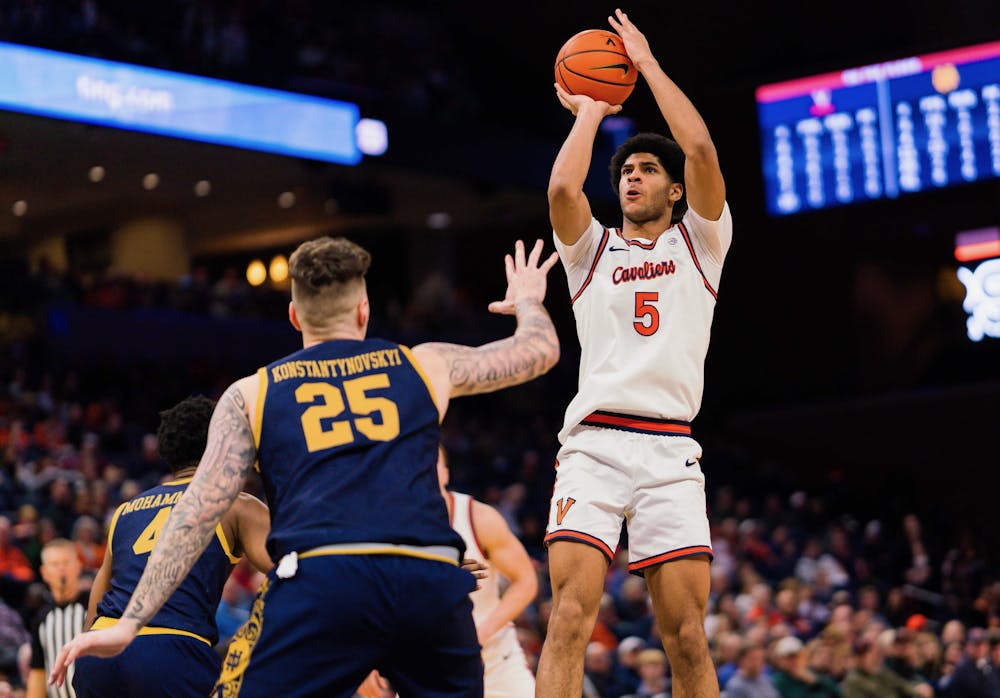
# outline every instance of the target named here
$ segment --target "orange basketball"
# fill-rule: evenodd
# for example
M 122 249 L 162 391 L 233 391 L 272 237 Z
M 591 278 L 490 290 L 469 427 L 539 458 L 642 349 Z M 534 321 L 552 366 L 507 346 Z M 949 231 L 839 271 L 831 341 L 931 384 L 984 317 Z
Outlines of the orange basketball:
M 637 71 L 626 53 L 621 38 L 615 33 L 604 30 L 586 30 L 575 35 L 564 44 L 557 55 L 555 67 L 555 78 L 559 85 L 571 94 L 582 94 L 613 105 L 621 104 L 631 93 L 637 80 Z

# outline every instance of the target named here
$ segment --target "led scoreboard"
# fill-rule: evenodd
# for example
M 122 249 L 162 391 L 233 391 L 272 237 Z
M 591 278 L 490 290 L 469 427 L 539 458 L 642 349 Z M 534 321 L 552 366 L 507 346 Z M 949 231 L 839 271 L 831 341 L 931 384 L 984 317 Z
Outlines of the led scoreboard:
M 762 86 L 756 92 L 761 137 L 767 211 L 782 215 L 883 198 L 981 180 L 1000 177 L 1000 41 Z

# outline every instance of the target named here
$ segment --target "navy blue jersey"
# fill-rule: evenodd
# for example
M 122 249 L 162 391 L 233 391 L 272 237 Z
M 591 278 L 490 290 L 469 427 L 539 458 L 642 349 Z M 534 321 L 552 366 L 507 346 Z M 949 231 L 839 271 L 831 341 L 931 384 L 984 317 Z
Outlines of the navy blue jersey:
M 148 490 L 120 506 L 115 513 L 108 535 L 108 547 L 112 555 L 112 571 L 110 587 L 97 606 L 98 617 L 117 619 L 121 617 L 141 577 L 157 538 L 171 511 L 193 478 L 183 478 Z M 238 562 L 220 524 L 213 539 L 185 579 L 149 623 L 150 627 L 178 630 L 204 638 L 214 645 L 218 638 L 215 616 L 224 585 L 234 564 Z
M 260 386 L 253 433 L 258 445 L 258 460 L 271 515 L 268 549 L 275 560 L 290 552 L 343 543 L 368 543 L 465 548 L 459 535 L 451 529 L 435 471 L 440 432 L 438 414 L 428 383 L 407 348 L 382 340 L 333 340 L 310 346 L 259 370 Z

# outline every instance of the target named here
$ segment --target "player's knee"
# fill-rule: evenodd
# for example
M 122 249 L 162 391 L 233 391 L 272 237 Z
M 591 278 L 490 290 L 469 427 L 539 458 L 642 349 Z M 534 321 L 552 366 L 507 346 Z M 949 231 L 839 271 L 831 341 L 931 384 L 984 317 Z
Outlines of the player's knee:
M 707 652 L 707 642 L 703 623 L 696 618 L 683 619 L 668 631 L 664 631 L 662 639 L 666 650 L 671 662 L 687 664 L 695 662 Z
M 564 597 L 553 607 L 549 624 L 549 634 L 568 644 L 579 644 L 585 642 L 590 636 L 592 632 L 591 626 L 595 616 L 586 609 L 578 599 L 570 597 Z

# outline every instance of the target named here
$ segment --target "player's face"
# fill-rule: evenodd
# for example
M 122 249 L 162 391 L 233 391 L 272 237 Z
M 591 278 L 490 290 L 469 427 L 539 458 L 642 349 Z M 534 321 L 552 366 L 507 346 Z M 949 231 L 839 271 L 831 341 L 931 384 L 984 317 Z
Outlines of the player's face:
M 656 156 L 650 153 L 633 153 L 626 160 L 622 167 L 619 185 L 619 198 L 624 217 L 633 223 L 640 224 L 655 220 L 663 216 L 671 204 L 681 195 L 675 193 L 681 186 L 673 183 Z

